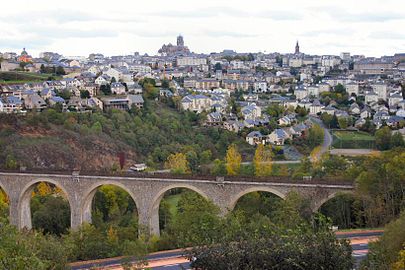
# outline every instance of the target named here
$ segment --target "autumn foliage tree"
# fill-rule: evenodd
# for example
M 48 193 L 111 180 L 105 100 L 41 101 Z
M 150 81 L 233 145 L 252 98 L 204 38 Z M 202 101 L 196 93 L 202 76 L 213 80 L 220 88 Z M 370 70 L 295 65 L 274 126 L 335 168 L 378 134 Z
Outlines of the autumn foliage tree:
M 272 162 L 271 164 L 272 158 L 272 151 L 271 146 L 267 146 L 267 147 L 262 144 L 259 144 L 256 149 L 254 158 L 253 162 L 255 170 L 255 175 L 258 176 L 268 176 L 272 174 Z
M 238 175 L 240 172 L 242 158 L 236 146 L 236 145 L 233 144 L 229 146 L 226 153 L 226 166 L 227 174 L 230 175 Z
M 182 153 L 177 153 L 169 155 L 165 164 L 165 168 L 170 169 L 171 172 L 177 174 L 185 174 L 190 173 L 189 163 L 188 163 L 186 155 Z

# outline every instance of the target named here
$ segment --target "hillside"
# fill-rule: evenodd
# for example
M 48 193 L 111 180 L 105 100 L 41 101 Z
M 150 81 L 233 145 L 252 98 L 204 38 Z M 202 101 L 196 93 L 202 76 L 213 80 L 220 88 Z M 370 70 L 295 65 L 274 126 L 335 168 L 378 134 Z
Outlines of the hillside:
M 163 103 L 147 101 L 142 111 L 123 112 L 119 111 L 112 111 L 107 113 L 97 112 L 83 114 L 73 113 L 60 113 L 53 109 L 38 113 L 30 113 L 26 116 L 0 115 L 0 167 L 24 166 L 31 168 L 72 169 L 78 167 L 88 170 L 110 170 L 119 163 L 118 156 L 120 152 L 125 153 L 127 168 L 134 163 L 146 162 L 150 166 L 156 168 L 162 168 L 164 162 L 171 153 L 182 152 L 188 154 L 195 163 L 195 170 L 202 159 L 201 153 L 210 150 L 209 161 L 223 157 L 229 144 L 234 142 L 238 144 L 243 152 L 250 156 L 254 150 L 235 134 L 226 131 L 213 128 L 198 128 L 199 117 L 192 113 L 180 113 L 168 105 Z
M 59 78 L 59 76 L 55 76 L 54 74 L 43 74 L 27 72 L 14 71 L 10 71 L 8 72 L 0 72 L 0 82 L 3 84 L 13 84 L 17 83 L 34 82 L 38 82 L 45 81 L 51 79 Z

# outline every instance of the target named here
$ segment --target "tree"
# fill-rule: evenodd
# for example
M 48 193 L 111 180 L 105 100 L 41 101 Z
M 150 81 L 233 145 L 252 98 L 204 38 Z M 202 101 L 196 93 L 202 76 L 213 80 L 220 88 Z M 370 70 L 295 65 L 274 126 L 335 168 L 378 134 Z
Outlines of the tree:
M 278 117 L 282 115 L 284 111 L 284 107 L 278 104 L 273 104 L 268 107 L 267 107 L 266 111 L 270 116 L 274 117 Z
M 391 143 L 391 131 L 389 127 L 385 126 L 376 131 L 375 136 L 375 141 L 377 149 L 382 150 L 386 150 L 390 149 Z
M 165 79 L 163 79 L 162 82 L 162 88 L 166 88 L 166 89 L 170 87 L 169 80 Z
M 59 66 L 56 68 L 56 72 L 54 72 L 58 75 L 65 75 L 66 73 L 63 67 L 62 66 Z
M 145 93 L 146 97 L 150 99 L 154 99 L 158 97 L 159 93 L 159 89 L 154 86 L 153 84 L 149 83 L 144 83 L 143 86 Z
M 221 226 L 218 207 L 200 195 L 194 192 L 187 191 L 182 193 L 177 207 L 178 209 L 178 213 L 170 222 L 167 229 L 167 232 L 170 237 L 172 242 L 175 247 L 184 247 L 196 245 L 209 244 L 214 243 L 218 236 Z
M 230 175 L 238 175 L 240 172 L 240 170 L 242 158 L 240 154 L 237 149 L 236 145 L 232 144 L 228 147 L 226 154 L 226 166 L 227 174 Z
M 90 96 L 90 92 L 87 90 L 83 90 L 85 91 L 80 91 L 80 96 L 83 100 L 84 99 L 92 97 Z
M 70 226 L 70 211 L 68 202 L 61 197 L 57 197 L 50 195 L 45 196 L 40 196 L 40 198 L 35 198 L 43 201 L 39 208 L 34 210 L 32 214 L 33 225 L 34 229 L 41 230 L 47 234 L 61 235 L 67 232 L 67 230 Z
M 46 69 L 44 65 L 45 64 L 41 64 L 40 69 L 40 73 L 46 73 Z
M 6 157 L 6 160 L 5 165 L 6 169 L 17 169 L 18 165 L 18 164 L 13 155 L 12 154 L 8 154 Z
M 338 84 L 334 87 L 334 91 L 337 93 L 345 93 L 346 91 L 345 87 L 341 84 L 340 83 Z
M 165 164 L 165 168 L 170 169 L 172 173 L 179 174 L 185 174 L 190 173 L 189 163 L 188 163 L 186 155 L 182 153 L 174 153 L 176 154 L 171 154 L 167 159 L 167 160 Z
M 95 134 L 101 134 L 102 132 L 102 127 L 101 123 L 97 121 L 97 122 L 94 123 L 91 127 L 91 131 Z
M 199 158 L 200 160 L 199 162 L 202 164 L 206 164 L 210 162 L 212 157 L 212 153 L 211 150 L 206 150 L 201 153 Z
M 192 172 L 196 172 L 199 168 L 199 161 L 197 153 L 193 150 L 189 150 L 191 151 L 187 151 L 186 156 L 187 161 Z
M 65 270 L 69 253 L 60 241 L 50 236 L 44 236 L 40 233 L 35 233 L 26 231 L 20 232 L 14 227 L 10 225 L 2 223 L 0 227 L 0 269 L 17 270 L 25 269 L 48 270 L 52 269 L 57 270 Z
M 403 147 L 405 146 L 405 142 L 402 135 L 398 132 L 396 132 L 392 135 L 391 139 L 391 143 L 390 147 L 392 148 L 399 147 Z
M 338 118 L 338 121 L 340 129 L 346 129 L 348 125 L 348 119 L 345 117 L 342 117 Z
M 303 176 L 307 176 L 311 174 L 312 170 L 312 164 L 309 158 L 307 157 L 303 157 L 301 160 L 299 168 L 295 171 L 293 177 L 295 178 L 299 178 Z
M 308 142 L 309 146 L 313 148 L 314 147 L 322 144 L 322 143 L 324 139 L 324 132 L 323 128 L 319 125 L 318 124 L 314 124 L 309 130 L 308 138 Z
M 327 113 L 322 113 L 321 116 L 321 120 L 323 121 L 324 125 L 330 128 L 331 128 L 331 125 L 333 116 Z
M 218 176 L 222 176 L 227 174 L 227 170 L 226 167 L 225 162 L 219 159 L 215 159 L 214 162 L 214 164 L 211 170 L 211 174 Z
M 356 178 L 356 188 L 355 192 L 356 196 L 357 204 L 361 206 L 357 212 L 359 223 L 369 227 L 377 227 L 385 224 L 398 217 L 401 211 L 405 210 L 405 194 L 404 190 L 405 182 L 405 152 L 401 149 L 390 150 L 380 155 L 372 156 L 368 158 L 361 164 L 359 164 L 358 176 Z
M 37 192 L 36 195 L 42 196 L 51 195 L 53 192 L 52 188 L 48 183 L 44 182 L 40 182 L 37 186 L 36 188 Z
M 105 95 L 111 95 L 112 93 L 110 84 L 105 84 L 107 85 L 101 85 L 100 87 L 100 91 Z
M 256 149 L 253 162 L 256 176 L 270 176 L 272 173 L 272 162 L 271 164 L 272 158 L 272 154 L 273 156 L 271 145 L 267 147 L 266 148 L 263 144 L 259 144 Z
M 221 70 L 222 72 L 222 66 L 220 62 L 217 62 L 214 66 L 214 71 Z
M 307 115 L 308 113 L 307 109 L 305 109 L 305 107 L 296 106 L 298 107 L 295 109 L 296 114 L 297 112 L 299 116 L 303 117 Z
M 223 233 L 224 237 L 217 243 L 194 248 L 190 251 L 189 259 L 193 258 L 191 268 L 206 270 L 213 269 L 223 270 L 232 269 L 238 270 L 249 269 L 311 269 L 315 270 L 328 269 L 344 270 L 353 268 L 353 263 L 351 255 L 352 250 L 348 240 L 337 240 L 335 234 L 330 229 L 330 222 L 322 216 L 316 216 L 311 224 L 302 221 L 298 226 L 292 229 L 287 229 L 275 226 L 264 218 L 259 218 L 259 224 L 249 227 L 242 223 L 236 219 L 230 221 L 232 225 L 239 225 L 244 231 L 237 231 L 237 236 L 227 233 Z
M 404 256 L 399 253 L 404 251 L 405 243 L 405 235 L 404 231 L 405 225 L 405 213 L 403 213 L 398 219 L 393 221 L 387 225 L 384 229 L 384 234 L 375 242 L 370 243 L 369 253 L 368 254 L 364 266 L 371 267 L 366 269 L 375 269 L 388 270 L 393 269 L 393 265 L 395 265 L 397 261 L 404 260 Z M 402 267 L 405 265 L 403 263 Z

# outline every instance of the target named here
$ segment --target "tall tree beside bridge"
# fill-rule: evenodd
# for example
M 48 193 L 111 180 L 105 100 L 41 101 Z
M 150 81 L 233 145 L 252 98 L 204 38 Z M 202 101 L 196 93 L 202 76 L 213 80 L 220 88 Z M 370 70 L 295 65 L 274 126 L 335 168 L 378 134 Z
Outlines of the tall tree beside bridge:
M 226 164 L 227 174 L 230 175 L 238 175 L 240 172 L 242 158 L 236 146 L 236 145 L 233 144 L 229 146 L 226 155 Z
M 272 158 L 272 150 L 271 146 L 267 146 L 267 147 L 262 144 L 259 144 L 256 149 L 254 159 L 253 161 L 255 170 L 255 175 L 258 176 L 270 176 L 272 173 L 272 162 L 271 164 Z

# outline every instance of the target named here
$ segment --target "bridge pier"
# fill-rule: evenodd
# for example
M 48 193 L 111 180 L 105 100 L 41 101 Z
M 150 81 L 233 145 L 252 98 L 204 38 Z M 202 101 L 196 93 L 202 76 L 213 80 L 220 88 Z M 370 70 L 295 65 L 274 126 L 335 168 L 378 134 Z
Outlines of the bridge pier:
M 77 229 L 84 223 L 91 223 L 91 216 L 86 218 L 90 218 L 90 220 L 84 220 L 83 217 L 83 211 L 81 207 L 79 206 L 75 207 L 71 207 L 70 212 L 71 210 L 71 228 L 73 229 Z
M 10 202 L 9 209 L 9 219 L 10 223 L 20 229 L 23 228 L 20 226 L 19 217 L 20 215 L 18 202 L 18 198 L 13 197 L 9 197 Z

